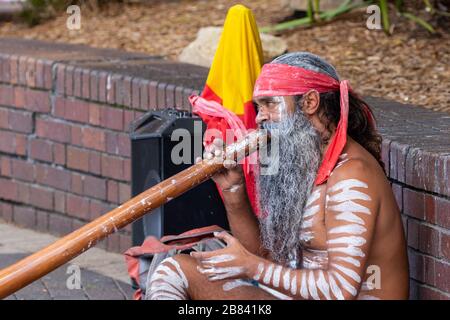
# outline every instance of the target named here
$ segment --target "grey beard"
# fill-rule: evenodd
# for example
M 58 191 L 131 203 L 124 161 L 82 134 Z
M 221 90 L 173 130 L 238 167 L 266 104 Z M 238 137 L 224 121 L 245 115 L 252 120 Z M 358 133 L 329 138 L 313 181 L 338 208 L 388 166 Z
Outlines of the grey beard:
M 279 166 L 277 174 L 267 175 L 258 175 L 257 180 L 259 209 L 262 214 L 260 220 L 260 227 L 262 244 L 271 254 L 273 259 L 278 263 L 287 264 L 297 259 L 297 254 L 300 247 L 300 229 L 302 221 L 304 208 L 313 186 L 321 158 L 321 140 L 318 133 L 301 110 L 297 109 L 293 116 L 278 123 L 263 123 L 263 128 L 269 130 L 272 135 L 279 134 L 279 159 L 272 162 Z M 273 151 L 268 160 L 274 155 Z

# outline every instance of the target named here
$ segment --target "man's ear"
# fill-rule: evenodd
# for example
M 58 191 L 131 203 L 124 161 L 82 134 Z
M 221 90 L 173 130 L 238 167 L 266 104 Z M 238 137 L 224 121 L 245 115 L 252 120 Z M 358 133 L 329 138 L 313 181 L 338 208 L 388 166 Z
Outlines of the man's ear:
M 308 91 L 307 93 L 303 95 L 303 102 L 302 109 L 304 113 L 310 116 L 311 116 L 317 113 L 319 107 L 320 101 L 320 96 L 318 92 L 318 91 L 313 89 L 313 90 Z

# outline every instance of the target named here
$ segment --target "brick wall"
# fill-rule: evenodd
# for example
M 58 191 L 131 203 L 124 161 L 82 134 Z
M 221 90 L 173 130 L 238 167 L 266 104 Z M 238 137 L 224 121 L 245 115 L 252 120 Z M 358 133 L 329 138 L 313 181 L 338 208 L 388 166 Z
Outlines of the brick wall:
M 187 96 L 202 89 L 207 73 L 206 69 L 190 65 L 172 63 L 157 57 L 111 50 L 17 39 L 0 39 L 0 218 L 22 226 L 60 235 L 66 234 L 124 202 L 130 197 L 130 143 L 127 132 L 129 123 L 144 112 L 169 106 L 190 110 Z M 395 196 L 402 211 L 410 263 L 411 287 L 411 299 L 450 299 L 450 115 L 374 98 L 367 97 L 368 102 L 373 106 L 383 138 L 383 157 Z M 121 253 L 131 245 L 130 226 L 100 242 L 99 246 Z

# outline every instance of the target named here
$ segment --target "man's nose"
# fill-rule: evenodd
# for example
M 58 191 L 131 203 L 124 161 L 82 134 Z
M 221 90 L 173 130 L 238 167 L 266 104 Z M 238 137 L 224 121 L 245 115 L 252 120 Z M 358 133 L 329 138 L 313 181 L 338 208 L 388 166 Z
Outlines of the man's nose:
M 255 120 L 258 125 L 262 124 L 265 120 L 266 121 L 270 119 L 269 114 L 266 112 L 262 112 L 262 110 L 260 109 L 257 115 Z

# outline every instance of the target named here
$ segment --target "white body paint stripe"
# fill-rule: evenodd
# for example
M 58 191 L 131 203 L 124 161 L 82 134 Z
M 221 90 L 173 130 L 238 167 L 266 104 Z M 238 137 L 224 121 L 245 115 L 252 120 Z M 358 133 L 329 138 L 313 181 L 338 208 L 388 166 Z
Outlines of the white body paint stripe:
M 350 234 L 359 235 L 367 231 L 368 230 L 364 227 L 358 224 L 349 224 L 347 225 L 339 226 L 331 229 L 327 232 L 330 234 L 334 234 L 345 233 Z
M 330 244 L 346 244 L 352 246 L 361 246 L 365 244 L 367 242 L 366 241 L 363 237 L 355 236 L 349 236 L 345 237 L 340 237 L 333 239 L 328 240 L 327 243 Z
M 337 264 L 334 264 L 333 262 L 332 266 L 339 270 L 343 273 L 351 278 L 358 283 L 362 282 L 361 281 L 361 279 L 359 275 L 354 271 L 353 270 Z
M 368 185 L 365 183 L 357 179 L 347 179 L 338 182 L 329 189 L 329 192 L 332 193 L 339 190 L 344 190 L 352 188 L 368 188 Z
M 330 295 L 330 288 L 325 278 L 324 274 L 325 273 L 321 270 L 318 271 L 319 274 L 317 282 L 317 286 L 327 300 L 331 300 L 332 299 Z
M 225 291 L 229 291 L 238 287 L 245 286 L 253 286 L 252 284 L 246 281 L 244 281 L 241 279 L 237 279 L 235 280 L 229 281 L 224 284 L 223 286 L 223 290 Z
M 356 267 L 360 267 L 360 263 L 357 259 L 350 257 L 336 257 L 333 259 L 337 260 L 344 261 L 349 263 L 355 266 Z
M 224 254 L 226 255 L 220 255 L 209 258 L 204 260 L 204 263 L 214 264 L 218 264 L 223 262 L 227 262 L 235 260 L 235 257 L 232 255 Z
M 342 292 L 334 279 L 333 275 L 330 273 L 328 273 L 329 277 L 330 287 L 333 294 L 337 300 L 345 300 L 344 296 L 343 296 Z
M 289 290 L 290 288 L 290 269 L 287 269 L 287 272 L 286 270 L 283 276 L 283 286 L 285 290 Z
M 303 272 L 302 275 L 300 289 L 300 295 L 305 299 L 309 299 L 308 289 L 307 284 L 307 277 L 306 272 Z
M 339 212 L 357 212 L 365 214 L 370 215 L 370 210 L 366 207 L 350 200 L 337 204 L 339 205 L 334 205 L 329 207 L 331 210 Z
M 352 296 L 356 296 L 357 292 L 355 288 L 346 280 L 340 274 L 333 270 L 334 271 L 332 271 L 336 278 L 341 284 L 344 290 L 345 290 L 351 294 Z
M 257 274 L 252 278 L 256 281 L 258 281 L 261 277 L 261 276 L 264 271 L 264 265 L 263 263 L 259 263 L 258 265 Z
M 337 202 L 342 202 L 348 200 L 363 200 L 367 201 L 372 200 L 370 196 L 362 192 L 354 190 L 342 190 L 344 191 L 338 193 L 334 195 L 329 196 L 329 197 L 328 201 Z
M 279 286 L 280 282 L 281 272 L 283 268 L 280 264 L 279 266 L 276 266 L 274 271 L 273 274 L 273 284 L 277 289 Z
M 365 255 L 360 248 L 350 246 L 348 247 L 341 247 L 329 248 L 328 251 L 331 252 L 338 252 L 346 254 L 351 256 L 358 257 L 365 257 Z
M 274 266 L 273 264 L 270 264 L 266 270 L 265 275 L 263 279 L 263 281 L 265 284 L 269 284 L 272 274 Z
M 292 295 L 296 295 L 297 293 L 297 276 L 295 272 L 291 282 L 291 291 Z
M 308 280 L 308 286 L 309 292 L 311 296 L 314 300 L 320 300 L 320 299 L 317 292 L 316 282 L 314 276 L 314 271 L 309 271 Z
M 343 212 L 343 213 L 336 215 L 335 218 L 337 220 L 341 220 L 349 222 L 356 223 L 363 225 L 365 225 L 365 221 L 351 212 Z

